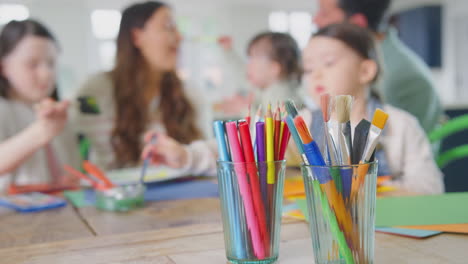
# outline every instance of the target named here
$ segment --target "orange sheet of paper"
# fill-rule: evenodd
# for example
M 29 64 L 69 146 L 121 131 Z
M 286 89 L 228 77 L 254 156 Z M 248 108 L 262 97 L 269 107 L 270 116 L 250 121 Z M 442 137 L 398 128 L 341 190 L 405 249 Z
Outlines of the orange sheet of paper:
M 377 185 L 379 186 L 388 181 L 391 180 L 391 176 L 380 176 L 378 177 L 377 178 Z
M 298 210 L 294 210 L 283 214 L 284 217 L 287 217 L 299 220 L 304 220 L 306 219 L 301 210 L 297 209 Z
M 292 200 L 297 199 L 304 198 L 305 196 L 305 190 L 304 183 L 302 177 L 303 176 L 294 176 L 296 177 L 292 177 L 286 178 L 284 185 L 284 197 Z M 396 187 L 390 186 L 379 186 L 381 185 L 387 181 L 391 179 L 391 177 L 389 176 L 381 176 L 377 178 L 377 184 L 378 186 L 377 191 L 378 193 L 382 193 L 394 191 L 396 190 Z
M 292 178 L 288 178 L 285 180 L 284 189 L 284 197 L 298 196 L 305 195 L 305 189 L 302 177 L 290 177 Z
M 431 225 L 411 226 L 398 226 L 401 228 L 413 229 L 428 230 L 440 231 L 454 233 L 463 233 L 468 234 L 468 223 L 464 223 L 466 224 L 458 224 L 438 225 Z

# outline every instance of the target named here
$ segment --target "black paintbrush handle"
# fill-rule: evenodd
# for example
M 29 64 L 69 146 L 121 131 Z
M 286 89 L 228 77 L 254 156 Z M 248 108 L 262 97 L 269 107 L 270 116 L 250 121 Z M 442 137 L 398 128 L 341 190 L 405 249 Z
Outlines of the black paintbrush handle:
M 359 164 L 364 154 L 364 150 L 366 145 L 371 124 L 370 122 L 364 119 L 356 126 L 354 133 L 354 138 L 352 152 L 351 158 L 352 164 Z

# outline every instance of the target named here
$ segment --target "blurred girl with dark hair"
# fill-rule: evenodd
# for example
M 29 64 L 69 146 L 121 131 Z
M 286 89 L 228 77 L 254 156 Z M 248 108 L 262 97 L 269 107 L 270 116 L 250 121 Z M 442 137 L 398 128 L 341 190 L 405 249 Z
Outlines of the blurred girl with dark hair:
M 23 21 L 12 21 L 5 25 L 0 34 L 0 177 L 0 190 L 4 189 L 8 184 L 17 185 L 52 183 L 61 184 L 65 182 L 65 178 L 61 168 L 64 163 L 75 165 L 77 158 L 75 154 L 76 148 L 75 141 L 70 133 L 66 129 L 68 101 L 58 102 L 56 87 L 56 66 L 59 49 L 56 40 L 46 27 L 34 20 L 25 20 Z

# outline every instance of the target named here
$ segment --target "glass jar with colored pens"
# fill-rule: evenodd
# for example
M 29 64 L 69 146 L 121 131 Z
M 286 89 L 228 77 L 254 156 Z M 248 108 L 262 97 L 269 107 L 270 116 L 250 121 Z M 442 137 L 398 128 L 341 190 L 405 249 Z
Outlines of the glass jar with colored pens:
M 232 263 L 273 263 L 278 259 L 284 177 L 286 165 L 284 159 L 287 144 L 290 137 L 289 129 L 281 119 L 279 106 L 274 118 L 269 107 L 264 121 L 258 114 L 252 127 L 249 123 L 249 119 L 229 122 L 215 121 L 214 126 L 218 145 L 219 159 L 217 163 L 218 184 L 221 202 L 226 254 L 228 260 Z
M 298 113 L 293 101 L 285 102 L 288 115 L 286 121 L 303 160 L 301 168 L 307 197 L 308 213 L 315 263 L 320 264 L 370 264 L 374 262 L 374 232 L 376 193 L 377 163 L 373 158 L 378 139 L 386 123 L 388 115 L 380 109 L 376 109 L 372 123 L 364 119 L 356 126 L 352 141 L 350 118 L 352 97 L 347 95 L 332 97 L 324 94 L 321 98 L 322 115 L 324 121 L 323 156 L 317 143 L 313 138 L 304 120 Z M 332 111 L 336 120 L 330 120 Z

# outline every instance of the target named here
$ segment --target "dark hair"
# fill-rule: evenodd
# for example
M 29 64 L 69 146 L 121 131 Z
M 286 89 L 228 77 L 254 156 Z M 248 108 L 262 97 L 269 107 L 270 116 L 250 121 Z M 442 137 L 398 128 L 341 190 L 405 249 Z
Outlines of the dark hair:
M 247 49 L 247 53 L 249 54 L 253 46 L 263 41 L 267 41 L 269 47 L 266 48 L 266 52 L 271 59 L 276 62 L 280 64 L 281 70 L 281 74 L 284 79 L 295 80 L 300 81 L 302 73 L 300 54 L 300 51 L 297 44 L 293 38 L 289 34 L 274 32 L 263 32 L 256 35 L 249 43 Z
M 34 36 L 46 38 L 52 41 L 58 46 L 58 44 L 55 38 L 49 30 L 42 24 L 35 20 L 27 19 L 29 20 L 17 21 L 15 20 L 11 21 L 5 25 L 0 34 L 0 61 L 10 54 L 23 39 L 27 36 Z M 6 98 L 7 98 L 10 85 L 8 81 L 5 77 L 0 74 L 0 96 Z M 58 99 L 57 88 L 56 85 L 51 97 L 57 100 Z M 2 67 L 0 64 L 0 69 Z
M 392 0 L 338 0 L 339 7 L 344 11 L 347 16 L 351 16 L 355 14 L 361 13 L 367 18 L 368 26 L 372 31 L 377 32 L 384 16 Z
M 312 36 L 317 37 L 319 36 L 332 38 L 340 41 L 353 50 L 357 54 L 361 57 L 365 59 L 369 59 L 374 61 L 377 65 L 378 69 L 376 75 L 373 80 L 373 84 L 375 84 L 371 86 L 371 95 L 381 101 L 383 100 L 375 85 L 381 73 L 381 68 L 379 62 L 379 58 L 377 54 L 376 48 L 375 41 L 371 33 L 368 29 L 360 27 L 356 25 L 348 23 L 342 23 L 338 24 L 333 24 L 328 26 L 321 29 Z
M 112 133 L 112 145 L 116 155 L 116 166 L 121 167 L 138 163 L 142 149 L 141 138 L 147 127 L 149 120 L 149 100 L 144 96 L 149 72 L 146 61 L 141 52 L 134 44 L 132 40 L 132 31 L 137 28 L 142 28 L 157 10 L 168 5 L 155 1 L 149 1 L 132 5 L 123 11 L 117 41 L 116 65 L 110 74 L 114 87 L 113 95 L 116 103 L 116 116 L 115 123 Z M 159 108 L 164 126 L 168 135 L 183 143 L 189 143 L 195 139 L 199 139 L 202 135 L 195 123 L 196 114 L 194 108 L 184 93 L 182 83 L 175 72 L 165 72 L 160 83 L 160 103 Z

